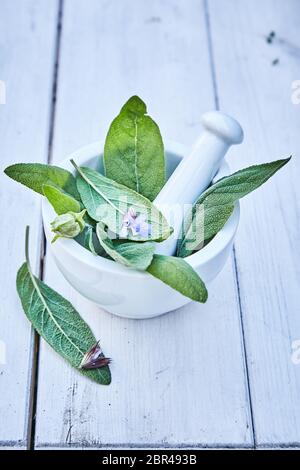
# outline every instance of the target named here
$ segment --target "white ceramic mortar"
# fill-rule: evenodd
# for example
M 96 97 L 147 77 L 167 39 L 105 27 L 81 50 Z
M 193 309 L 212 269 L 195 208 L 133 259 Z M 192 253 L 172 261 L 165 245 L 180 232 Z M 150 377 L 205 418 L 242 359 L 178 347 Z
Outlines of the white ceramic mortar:
M 137 319 L 143 319 L 157 316 L 181 307 L 192 301 L 146 272 L 142 272 L 125 267 L 113 261 L 94 255 L 72 239 L 64 239 L 60 238 L 54 244 L 50 244 L 55 261 L 59 269 L 68 282 L 82 295 L 108 311 L 119 316 Z M 223 228 L 207 246 L 185 259 L 198 273 L 206 284 L 209 292 L 209 283 L 216 277 L 223 267 L 231 250 L 234 238 L 239 222 L 239 204 L 236 204 L 234 212 Z M 72 157 L 78 165 L 103 170 L 102 159 L 104 142 L 97 142 L 79 149 L 58 165 L 74 173 L 74 167 L 69 163 Z M 167 175 L 169 176 L 187 152 L 186 148 L 180 144 L 173 142 L 165 142 L 167 166 Z M 50 223 L 56 215 L 52 207 L 44 197 L 42 207 L 44 228 L 48 243 L 54 237 L 50 229 Z M 230 173 L 228 166 L 224 161 L 215 179 Z

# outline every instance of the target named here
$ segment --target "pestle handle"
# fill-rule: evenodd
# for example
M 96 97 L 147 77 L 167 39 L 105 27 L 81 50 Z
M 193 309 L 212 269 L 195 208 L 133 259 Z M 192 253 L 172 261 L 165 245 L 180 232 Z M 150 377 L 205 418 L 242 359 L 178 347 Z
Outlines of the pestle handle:
M 243 139 L 243 131 L 239 123 L 231 117 L 218 111 L 213 111 L 204 114 L 201 119 L 204 128 L 204 132 L 195 143 L 189 155 L 184 157 L 162 189 L 154 201 L 154 205 L 162 212 L 175 231 L 169 239 L 157 245 L 156 253 L 167 255 L 173 255 L 176 249 L 177 242 L 181 229 L 183 220 L 186 212 L 199 196 L 209 185 L 213 178 L 216 174 L 229 147 L 232 145 L 241 143 Z

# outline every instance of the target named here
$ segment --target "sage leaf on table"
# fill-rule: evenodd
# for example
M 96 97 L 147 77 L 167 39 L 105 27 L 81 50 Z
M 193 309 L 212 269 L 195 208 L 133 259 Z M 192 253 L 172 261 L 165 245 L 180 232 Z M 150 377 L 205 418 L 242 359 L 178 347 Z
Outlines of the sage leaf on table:
M 33 275 L 30 265 L 28 251 L 29 227 L 26 228 L 26 260 L 17 273 L 17 289 L 25 314 L 35 329 L 49 344 L 52 348 L 83 374 L 98 383 L 108 385 L 111 381 L 110 370 L 108 366 L 92 370 L 84 370 L 80 368 L 82 361 L 86 354 L 95 344 L 96 340 L 91 330 L 71 304 L 59 294 Z
M 104 159 L 105 175 L 109 178 L 132 189 L 148 198 L 152 202 L 165 184 L 165 162 L 163 141 L 157 124 L 147 114 L 146 104 L 137 96 L 132 96 L 125 104 L 122 108 L 119 115 L 114 119 L 110 127 L 106 138 L 104 150 Z
M 137 212 L 144 215 L 151 226 L 151 232 L 147 236 L 135 235 L 129 232 L 127 238 L 136 241 L 162 241 L 169 237 L 172 231 L 165 218 L 161 213 L 148 199 L 134 191 L 106 177 L 94 170 L 84 167 L 79 167 L 72 161 L 79 174 L 77 178 L 77 187 L 84 205 L 87 210 L 90 217 L 98 222 L 102 222 L 115 234 L 122 235 L 124 218 L 131 207 Z
M 33 190 L 38 193 L 44 195 L 43 189 L 43 185 L 48 184 L 52 184 L 62 189 L 76 199 L 80 201 L 80 197 L 77 190 L 75 178 L 69 171 L 57 166 L 37 163 L 17 163 L 6 168 L 4 171 L 9 177 Z
M 109 238 L 103 224 L 99 222 L 96 227 L 96 231 L 99 241 L 103 248 L 110 257 L 116 261 L 128 267 L 134 268 L 138 270 L 146 270 L 152 260 L 155 249 L 155 244 L 152 242 L 135 243 L 137 242 L 128 242 L 117 240 L 114 241 Z
M 185 260 L 171 256 L 157 255 L 155 253 L 151 264 L 146 270 L 152 275 L 190 299 L 201 303 L 205 303 L 208 297 L 206 286 L 197 273 Z
M 67 193 L 66 193 L 60 188 L 53 185 L 47 184 L 43 184 L 43 193 L 53 207 L 56 213 L 60 215 L 70 211 L 73 212 L 80 212 L 83 206 L 77 200 Z
M 223 227 L 234 210 L 234 204 L 240 199 L 256 189 L 264 183 L 290 160 L 289 158 L 253 166 L 240 170 L 233 174 L 222 178 L 206 190 L 199 198 L 188 215 L 183 225 L 183 235 L 178 244 L 177 252 L 177 256 L 181 257 L 185 257 L 191 254 L 202 246 L 208 243 Z

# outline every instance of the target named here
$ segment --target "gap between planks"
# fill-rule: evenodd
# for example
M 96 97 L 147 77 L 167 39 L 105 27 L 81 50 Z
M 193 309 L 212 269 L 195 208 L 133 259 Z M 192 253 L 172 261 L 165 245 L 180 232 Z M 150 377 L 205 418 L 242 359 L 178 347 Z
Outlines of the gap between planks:
M 253 447 L 256 448 L 257 446 L 253 408 L 249 372 L 248 361 L 244 327 L 244 323 L 239 284 L 239 278 L 237 266 L 237 261 L 235 249 L 235 245 L 233 245 L 232 255 L 236 289 L 238 303 L 241 333 L 244 364 L 244 371 L 246 379 L 247 398 L 248 398 L 249 407 L 251 422 L 251 430 L 253 443 Z M 210 16 L 208 0 L 203 0 L 204 4 L 204 11 L 205 23 L 207 35 L 208 49 L 213 87 L 215 106 L 216 110 L 220 110 L 218 89 L 214 53 L 212 35 L 211 33 Z
M 49 164 L 52 159 L 52 151 L 55 120 L 56 108 L 56 99 L 57 91 L 61 41 L 63 17 L 64 0 L 59 0 L 58 2 L 55 45 L 53 61 L 52 88 L 50 98 L 50 108 L 49 127 L 48 142 L 47 163 Z M 39 335 L 33 329 L 32 334 L 32 354 L 30 384 L 30 392 L 28 418 L 27 435 L 27 450 L 34 450 L 35 446 L 36 409 L 37 405 L 38 376 L 39 374 L 39 361 L 40 339 Z M 46 253 L 46 242 L 43 228 L 41 220 L 40 235 L 40 259 L 38 277 L 43 280 L 44 276 L 44 264 Z
M 180 444 L 176 446 L 170 443 L 149 443 L 145 444 L 133 443 L 129 445 L 124 443 L 102 443 L 94 442 L 90 443 L 86 442 L 72 442 L 72 445 L 58 443 L 58 444 L 41 443 L 35 450 L 55 450 L 53 449 L 62 450 L 71 450 L 75 449 L 90 450 L 108 450 L 112 449 L 121 450 L 143 450 L 152 449 L 159 450 L 163 449 L 168 450 L 187 450 L 191 449 L 196 450 L 211 450 L 215 449 L 220 450 L 231 450 L 235 449 L 244 450 L 254 450 L 253 445 L 243 445 L 238 443 L 226 444 L 211 444 L 213 445 L 199 443 L 193 444 Z

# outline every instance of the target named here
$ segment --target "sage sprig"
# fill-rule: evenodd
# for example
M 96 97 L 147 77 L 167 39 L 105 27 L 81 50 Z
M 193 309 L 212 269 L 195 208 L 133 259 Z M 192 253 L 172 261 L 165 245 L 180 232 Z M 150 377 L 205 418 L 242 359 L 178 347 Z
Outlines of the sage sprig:
M 145 103 L 137 96 L 132 96 L 125 104 L 122 108 L 119 115 L 114 119 L 110 127 L 106 138 L 104 150 L 104 159 L 105 173 L 107 177 L 138 192 L 152 201 L 161 190 L 165 182 L 165 162 L 163 141 L 157 124 L 147 114 L 147 109 Z
M 50 346 L 73 366 L 89 378 L 100 384 L 108 385 L 111 381 L 111 374 L 108 366 L 92 370 L 83 370 L 81 367 L 83 359 L 86 355 L 97 342 L 90 328 L 80 316 L 71 303 L 36 277 L 32 272 L 29 259 L 29 227 L 27 227 L 25 241 L 25 254 L 26 260 L 17 273 L 17 289 L 25 314 L 37 332 L 48 342 Z
M 189 264 L 182 259 L 205 246 L 223 227 L 233 212 L 236 202 L 260 186 L 289 161 L 289 159 L 276 161 L 243 169 L 218 181 L 201 194 L 184 221 L 181 238 L 178 242 L 177 257 L 170 257 L 155 255 L 155 242 L 162 242 L 173 233 L 165 218 L 152 202 L 165 183 L 165 160 L 163 143 L 158 126 L 147 113 L 146 105 L 138 96 L 132 96 L 123 106 L 118 116 L 113 120 L 106 137 L 103 157 L 105 176 L 90 168 L 80 167 L 71 159 L 77 173 L 75 177 L 68 171 L 56 166 L 40 164 L 22 163 L 9 166 L 5 171 L 7 175 L 46 197 L 58 215 L 52 223 L 52 228 L 58 238 L 60 236 L 73 238 L 96 256 L 102 256 L 120 263 L 129 268 L 146 271 L 182 294 L 196 301 L 205 302 L 207 298 L 207 290 L 202 280 Z M 37 280 L 36 285 L 44 285 Z
M 289 162 L 289 158 L 262 164 L 247 167 L 221 179 L 207 189 L 199 198 L 194 205 L 191 211 L 187 216 L 183 226 L 183 235 L 178 243 L 177 256 L 182 257 L 186 257 L 209 242 L 223 227 L 234 210 L 234 203 L 256 189 L 264 183 L 281 168 Z

